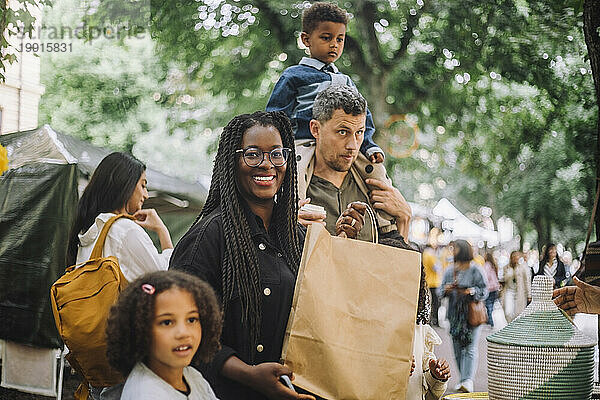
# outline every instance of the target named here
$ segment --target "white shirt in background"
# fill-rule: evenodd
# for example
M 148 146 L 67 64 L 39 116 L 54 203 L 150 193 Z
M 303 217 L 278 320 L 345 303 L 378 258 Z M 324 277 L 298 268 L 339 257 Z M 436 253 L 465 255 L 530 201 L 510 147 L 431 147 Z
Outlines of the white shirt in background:
M 173 249 L 167 249 L 159 253 L 147 232 L 132 220 L 125 218 L 120 218 L 110 227 L 103 249 L 103 257 L 113 256 L 117 258 L 122 272 L 126 280 L 130 282 L 145 273 L 168 269 L 169 262 Z M 79 234 L 80 244 L 77 255 L 77 265 L 86 261 L 90 258 L 94 246 L 104 224 L 116 214 L 110 213 L 101 213 L 96 218 L 91 227 L 83 234 Z

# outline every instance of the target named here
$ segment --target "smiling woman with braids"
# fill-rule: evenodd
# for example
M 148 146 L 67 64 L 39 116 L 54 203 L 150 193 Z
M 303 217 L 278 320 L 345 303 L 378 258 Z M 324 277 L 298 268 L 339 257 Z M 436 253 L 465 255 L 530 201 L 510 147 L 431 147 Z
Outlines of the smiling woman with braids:
M 291 306 L 304 238 L 304 231 L 297 221 L 296 164 L 291 126 L 287 117 L 281 112 L 257 112 L 234 117 L 224 129 L 220 139 L 208 198 L 196 222 L 177 245 L 169 267 L 193 274 L 207 281 L 215 290 L 224 310 L 224 324 L 221 339 L 222 348 L 210 364 L 198 366 L 221 400 L 270 399 L 311 399 L 306 395 L 297 395 L 278 380 L 283 375 L 292 376 L 292 371 L 279 363 L 283 340 Z M 351 236 L 359 231 L 364 220 L 355 210 L 345 210 L 357 220 L 354 227 L 346 223 L 342 230 Z

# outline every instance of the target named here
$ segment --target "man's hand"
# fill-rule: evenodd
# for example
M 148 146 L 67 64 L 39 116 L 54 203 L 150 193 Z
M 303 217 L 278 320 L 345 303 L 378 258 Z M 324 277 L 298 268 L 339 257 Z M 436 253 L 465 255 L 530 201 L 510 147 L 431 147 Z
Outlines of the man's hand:
M 450 368 L 448 362 L 444 359 L 440 359 L 436 360 L 431 358 L 429 361 L 429 368 L 432 375 L 437 380 L 445 382 L 451 377 Z
M 374 208 L 384 211 L 395 218 L 399 233 L 406 238 L 408 237 L 409 224 L 412 213 L 407 201 L 397 189 L 380 180 L 369 178 L 364 182 L 372 188 L 370 192 L 370 202 Z
M 365 214 L 367 205 L 361 202 L 351 202 L 340 216 L 336 222 L 336 235 L 342 237 L 346 237 L 355 239 L 364 225 L 364 214 Z
M 319 223 L 325 226 L 325 221 L 326 215 L 325 213 L 313 212 L 300 209 L 306 204 L 310 203 L 311 199 L 307 198 L 303 200 L 299 200 L 298 205 L 298 222 L 302 224 L 303 226 L 307 227 L 313 223 Z
M 573 280 L 576 286 L 569 286 L 553 290 L 554 303 L 559 307 L 567 312 L 571 316 L 577 313 L 600 314 L 600 288 L 581 281 L 575 276 Z

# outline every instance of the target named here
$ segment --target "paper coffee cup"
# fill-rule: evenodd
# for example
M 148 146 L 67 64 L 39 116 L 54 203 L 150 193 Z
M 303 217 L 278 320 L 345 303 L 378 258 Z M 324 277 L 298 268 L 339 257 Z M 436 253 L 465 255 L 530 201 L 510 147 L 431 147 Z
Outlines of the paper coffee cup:
M 308 203 L 308 204 L 303 205 L 300 210 L 308 212 L 321 213 L 326 214 L 325 208 L 321 206 L 313 204 Z

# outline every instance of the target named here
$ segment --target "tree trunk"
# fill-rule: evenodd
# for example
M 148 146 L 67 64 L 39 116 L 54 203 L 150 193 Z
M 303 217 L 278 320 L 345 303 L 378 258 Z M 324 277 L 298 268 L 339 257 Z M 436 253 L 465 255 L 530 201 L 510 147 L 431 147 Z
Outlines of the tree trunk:
M 514 221 L 515 223 L 515 225 L 518 231 L 519 237 L 519 251 L 523 250 L 524 243 L 525 227 L 525 223 L 519 223 L 518 221 Z
M 548 229 L 546 225 L 546 221 L 542 216 L 538 215 L 533 219 L 533 223 L 537 234 L 538 243 L 537 244 L 538 250 L 541 254 L 543 246 L 548 242 L 549 238 L 547 235 L 548 233 Z
M 368 107 L 372 114 L 376 130 L 376 134 L 382 130 L 389 117 L 389 106 L 386 101 L 388 81 L 387 74 L 383 73 L 376 76 L 369 82 L 368 92 Z
M 545 245 L 551 241 L 552 235 L 551 233 L 552 229 L 552 225 L 550 219 L 547 217 L 544 218 L 545 224 L 545 242 L 542 244 Z
M 598 108 L 597 133 L 597 140 L 595 157 L 596 163 L 596 189 L 600 183 L 600 154 L 600 31 L 600 0 L 585 0 L 583 12 L 584 24 L 584 34 L 593 77 L 596 96 L 596 101 Z M 596 237 L 600 239 L 600 213 L 597 213 L 595 218 L 596 230 Z

